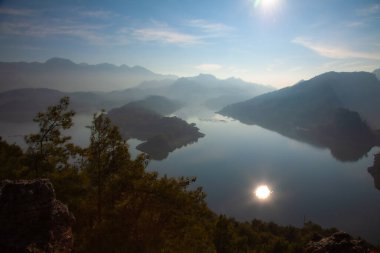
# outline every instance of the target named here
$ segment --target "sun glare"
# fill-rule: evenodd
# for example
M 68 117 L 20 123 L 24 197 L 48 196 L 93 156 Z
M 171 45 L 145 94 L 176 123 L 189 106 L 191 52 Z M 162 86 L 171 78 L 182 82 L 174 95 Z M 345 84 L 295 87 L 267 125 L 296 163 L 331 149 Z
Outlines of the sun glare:
M 262 1 L 262 6 L 266 8 L 271 7 L 275 5 L 276 0 L 262 0 L 261 3 Z
M 271 9 L 275 7 L 278 4 L 278 0 L 255 0 L 254 2 L 254 6 L 256 7 L 260 6 L 265 9 Z
M 269 198 L 272 192 L 271 191 L 267 185 L 262 185 L 258 186 L 255 190 L 255 192 L 254 192 L 256 197 L 261 200 L 265 200 Z

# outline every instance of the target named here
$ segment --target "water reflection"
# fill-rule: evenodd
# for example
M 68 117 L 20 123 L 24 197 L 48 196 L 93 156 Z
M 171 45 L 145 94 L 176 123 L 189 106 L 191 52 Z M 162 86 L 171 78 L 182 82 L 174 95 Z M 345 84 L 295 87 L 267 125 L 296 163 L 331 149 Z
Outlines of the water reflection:
M 309 144 L 315 147 L 322 148 L 328 148 L 335 159 L 345 162 L 350 161 L 357 161 L 368 154 L 368 153 L 376 144 L 375 140 L 370 138 L 362 138 L 362 136 L 358 136 L 352 135 L 348 138 L 337 135 L 331 134 L 326 134 L 322 131 L 310 131 L 306 129 L 285 127 L 281 126 L 277 124 L 268 124 L 254 123 L 258 125 L 272 131 L 274 131 L 286 137 L 291 138 L 298 141 Z M 252 125 L 253 123 L 249 122 L 243 122 L 244 124 Z
M 158 161 L 166 159 L 170 153 L 177 149 L 181 148 L 185 146 L 190 145 L 197 142 L 199 138 L 203 138 L 203 135 L 184 136 L 178 137 L 180 138 L 172 139 L 168 140 L 168 139 L 161 135 L 157 135 L 140 144 L 136 146 L 136 150 L 137 149 L 145 153 L 149 154 L 150 158 Z
M 380 190 L 380 153 L 374 155 L 374 161 L 373 166 L 369 167 L 368 170 L 368 171 L 374 179 L 374 184 L 377 189 Z

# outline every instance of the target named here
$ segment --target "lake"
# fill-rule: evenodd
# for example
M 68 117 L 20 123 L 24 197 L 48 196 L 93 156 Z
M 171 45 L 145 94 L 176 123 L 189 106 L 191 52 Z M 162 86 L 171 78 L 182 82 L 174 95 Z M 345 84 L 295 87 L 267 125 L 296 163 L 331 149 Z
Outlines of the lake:
M 373 155 L 380 151 L 378 147 L 374 148 L 363 158 L 355 162 L 342 162 L 335 159 L 328 149 L 322 149 L 290 139 L 279 134 L 256 126 L 245 125 L 237 121 L 202 120 L 192 117 L 187 122 L 194 122 L 206 136 L 190 146 L 172 152 L 167 159 L 160 161 L 152 161 L 148 168 L 170 176 L 197 176 L 197 186 L 202 186 L 207 194 L 207 202 L 213 211 L 235 217 L 239 220 L 251 220 L 255 218 L 278 223 L 284 225 L 290 225 L 302 226 L 304 221 L 312 221 L 326 227 L 336 227 L 357 236 L 363 237 L 375 244 L 380 244 L 380 191 L 375 188 L 373 179 L 366 169 L 373 164 Z M 273 192 L 267 201 L 258 201 L 254 196 L 254 189 L 261 184 L 267 184 Z
M 380 151 L 378 147 L 372 149 L 366 156 L 355 162 L 342 162 L 335 159 L 328 149 L 319 148 L 287 138 L 277 133 L 255 126 L 245 125 L 237 121 L 227 119 L 209 112 L 194 117 L 189 113 L 181 112 L 177 115 L 197 125 L 205 136 L 194 143 L 170 153 L 167 159 L 160 161 L 151 161 L 148 167 L 149 170 L 176 177 L 183 176 L 197 176 L 196 186 L 202 186 L 207 195 L 206 201 L 215 212 L 232 216 L 242 221 L 256 218 L 285 225 L 302 226 L 304 221 L 311 221 L 326 227 L 336 227 L 357 236 L 360 236 L 375 244 L 380 244 L 380 191 L 375 188 L 373 179 L 366 169 L 373 164 L 373 155 Z M 11 142 L 22 143 L 22 136 L 36 128 L 33 124 L 21 124 L 0 122 L 0 136 Z M 90 124 L 91 117 L 84 115 L 78 115 L 75 120 L 76 124 L 72 132 L 74 142 L 83 145 L 88 141 L 89 130 L 84 127 Z M 261 202 L 254 197 L 254 189 L 261 184 L 267 184 L 271 189 L 272 193 L 269 199 Z M 138 153 L 134 148 L 140 141 L 130 140 L 131 152 L 134 157 Z

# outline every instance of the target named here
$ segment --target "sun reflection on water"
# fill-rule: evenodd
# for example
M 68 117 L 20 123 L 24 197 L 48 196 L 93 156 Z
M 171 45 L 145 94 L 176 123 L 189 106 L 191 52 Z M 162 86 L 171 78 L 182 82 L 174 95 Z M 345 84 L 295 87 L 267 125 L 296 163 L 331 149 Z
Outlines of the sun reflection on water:
M 255 197 L 260 200 L 265 200 L 269 199 L 273 191 L 271 191 L 268 185 L 262 184 L 264 185 L 259 185 L 254 191 Z

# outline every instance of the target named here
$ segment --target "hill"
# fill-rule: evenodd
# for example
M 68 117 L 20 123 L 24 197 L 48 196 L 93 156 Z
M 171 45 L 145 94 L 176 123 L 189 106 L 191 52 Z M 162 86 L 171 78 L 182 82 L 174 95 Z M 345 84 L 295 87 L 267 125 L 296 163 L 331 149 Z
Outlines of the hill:
M 69 96 L 71 101 L 70 107 L 80 114 L 83 113 L 93 113 L 103 108 L 107 108 L 108 102 L 104 98 L 103 93 L 85 92 L 73 92 L 75 93 L 62 92 L 57 90 L 42 88 L 28 88 L 24 89 L 20 89 L 12 90 L 0 93 L 0 121 L 17 122 L 24 122 L 31 121 L 37 113 L 50 105 L 55 103 L 64 96 Z
M 109 117 L 116 126 L 118 126 L 124 138 L 135 138 L 146 142 L 137 146 L 137 149 L 149 154 L 152 159 L 159 160 L 165 159 L 168 155 L 171 152 L 178 148 L 196 142 L 200 138 L 204 136 L 194 124 L 189 124 L 185 121 L 177 117 L 164 117 L 156 112 L 143 107 L 142 105 L 147 106 L 143 103 L 150 100 L 148 100 L 133 102 L 118 108 L 113 109 L 108 112 Z
M 374 186 L 378 189 L 380 190 L 380 153 L 378 153 L 374 155 L 374 159 L 373 166 L 372 166 L 367 169 L 369 174 L 373 177 L 374 181 Z
M 141 84 L 135 87 L 113 92 L 108 94 L 108 99 L 114 101 L 119 101 L 127 98 L 131 100 L 138 100 L 151 95 L 158 95 L 167 97 L 171 99 L 178 100 L 186 106 L 204 106 L 209 109 L 214 110 L 220 110 L 226 105 L 254 97 L 274 90 L 273 88 L 268 86 L 246 82 L 235 78 L 223 79 L 219 79 L 211 75 L 200 74 L 200 75 L 192 77 L 183 77 L 176 80 L 158 80 L 142 82 Z
M 245 82 L 241 80 L 232 78 L 223 80 L 218 79 L 210 75 L 198 75 L 200 76 L 181 78 L 178 80 L 167 79 L 146 81 L 142 82 L 136 87 L 106 92 L 97 92 L 93 91 L 81 92 L 68 92 L 55 89 L 41 88 L 29 88 L 17 89 L 0 92 L 0 119 L 4 121 L 30 121 L 36 113 L 49 105 L 58 101 L 61 96 L 69 96 L 71 100 L 71 107 L 79 113 L 93 113 L 101 109 L 109 110 L 113 108 L 120 107 L 131 102 L 141 100 L 138 103 L 143 107 L 141 103 L 145 104 L 146 108 L 157 110 L 158 114 L 168 115 L 182 107 L 192 107 L 202 106 L 214 110 L 218 110 L 228 104 L 250 98 L 273 90 L 269 87 Z M 74 63 L 67 61 L 59 61 L 58 65 L 64 65 L 68 68 L 76 68 Z M 38 71 L 33 71 L 34 75 L 38 75 Z M 102 66 L 113 69 L 112 66 Z
M 380 81 L 380 69 L 377 69 L 373 71 L 373 72 Z
M 175 98 L 188 104 L 201 104 L 213 110 L 219 110 L 228 104 L 240 101 L 266 93 L 274 90 L 272 87 L 246 82 L 240 79 L 232 78 L 222 80 L 218 79 L 211 75 L 200 74 L 200 75 L 193 77 L 180 78 L 171 85 L 167 87 L 166 92 L 171 98 Z
M 28 63 L 26 62 L 0 62 L 0 91 L 5 91 L 13 89 L 26 88 L 44 88 L 57 89 L 63 91 L 108 91 L 124 89 L 128 87 L 135 86 L 144 81 L 149 80 L 176 79 L 176 76 L 167 76 L 156 74 L 151 71 L 139 66 L 130 67 L 126 65 L 117 66 L 107 63 L 92 65 L 84 63 L 77 64 L 67 59 L 57 58 L 52 58 L 43 63 L 37 62 Z
M 52 104 L 56 103 L 61 97 L 66 96 L 70 97 L 71 102 L 70 107 L 78 113 L 81 114 L 91 114 L 103 109 L 108 110 L 112 108 L 121 106 L 127 102 L 132 102 L 137 106 L 155 111 L 156 112 L 163 115 L 168 115 L 181 108 L 182 104 L 178 101 L 166 98 L 162 96 L 152 96 L 146 97 L 142 100 L 138 100 L 133 96 L 133 92 L 119 94 L 119 97 L 115 97 L 114 92 L 107 93 L 91 92 L 64 92 L 56 90 L 43 88 L 28 88 L 24 89 L 20 89 L 12 90 L 0 93 L 0 121 L 17 122 L 24 122 L 31 121 L 38 111 L 40 111 Z M 136 97 L 139 98 L 143 96 L 143 93 Z
M 152 111 L 161 115 L 169 115 L 181 108 L 182 106 L 180 102 L 175 100 L 169 99 L 165 97 L 156 95 L 153 95 L 141 100 L 134 101 L 128 104 L 128 106 L 133 107 L 137 107 L 148 110 Z
M 336 158 L 343 160 L 355 160 L 359 158 L 375 145 L 375 135 L 371 129 L 380 128 L 380 98 L 380 82 L 373 74 L 364 72 L 344 73 L 328 72 L 307 81 L 303 81 L 293 86 L 259 96 L 243 102 L 230 105 L 222 109 L 220 113 L 237 119 L 244 123 L 251 124 L 256 124 L 293 138 L 302 140 L 318 146 L 329 147 Z

